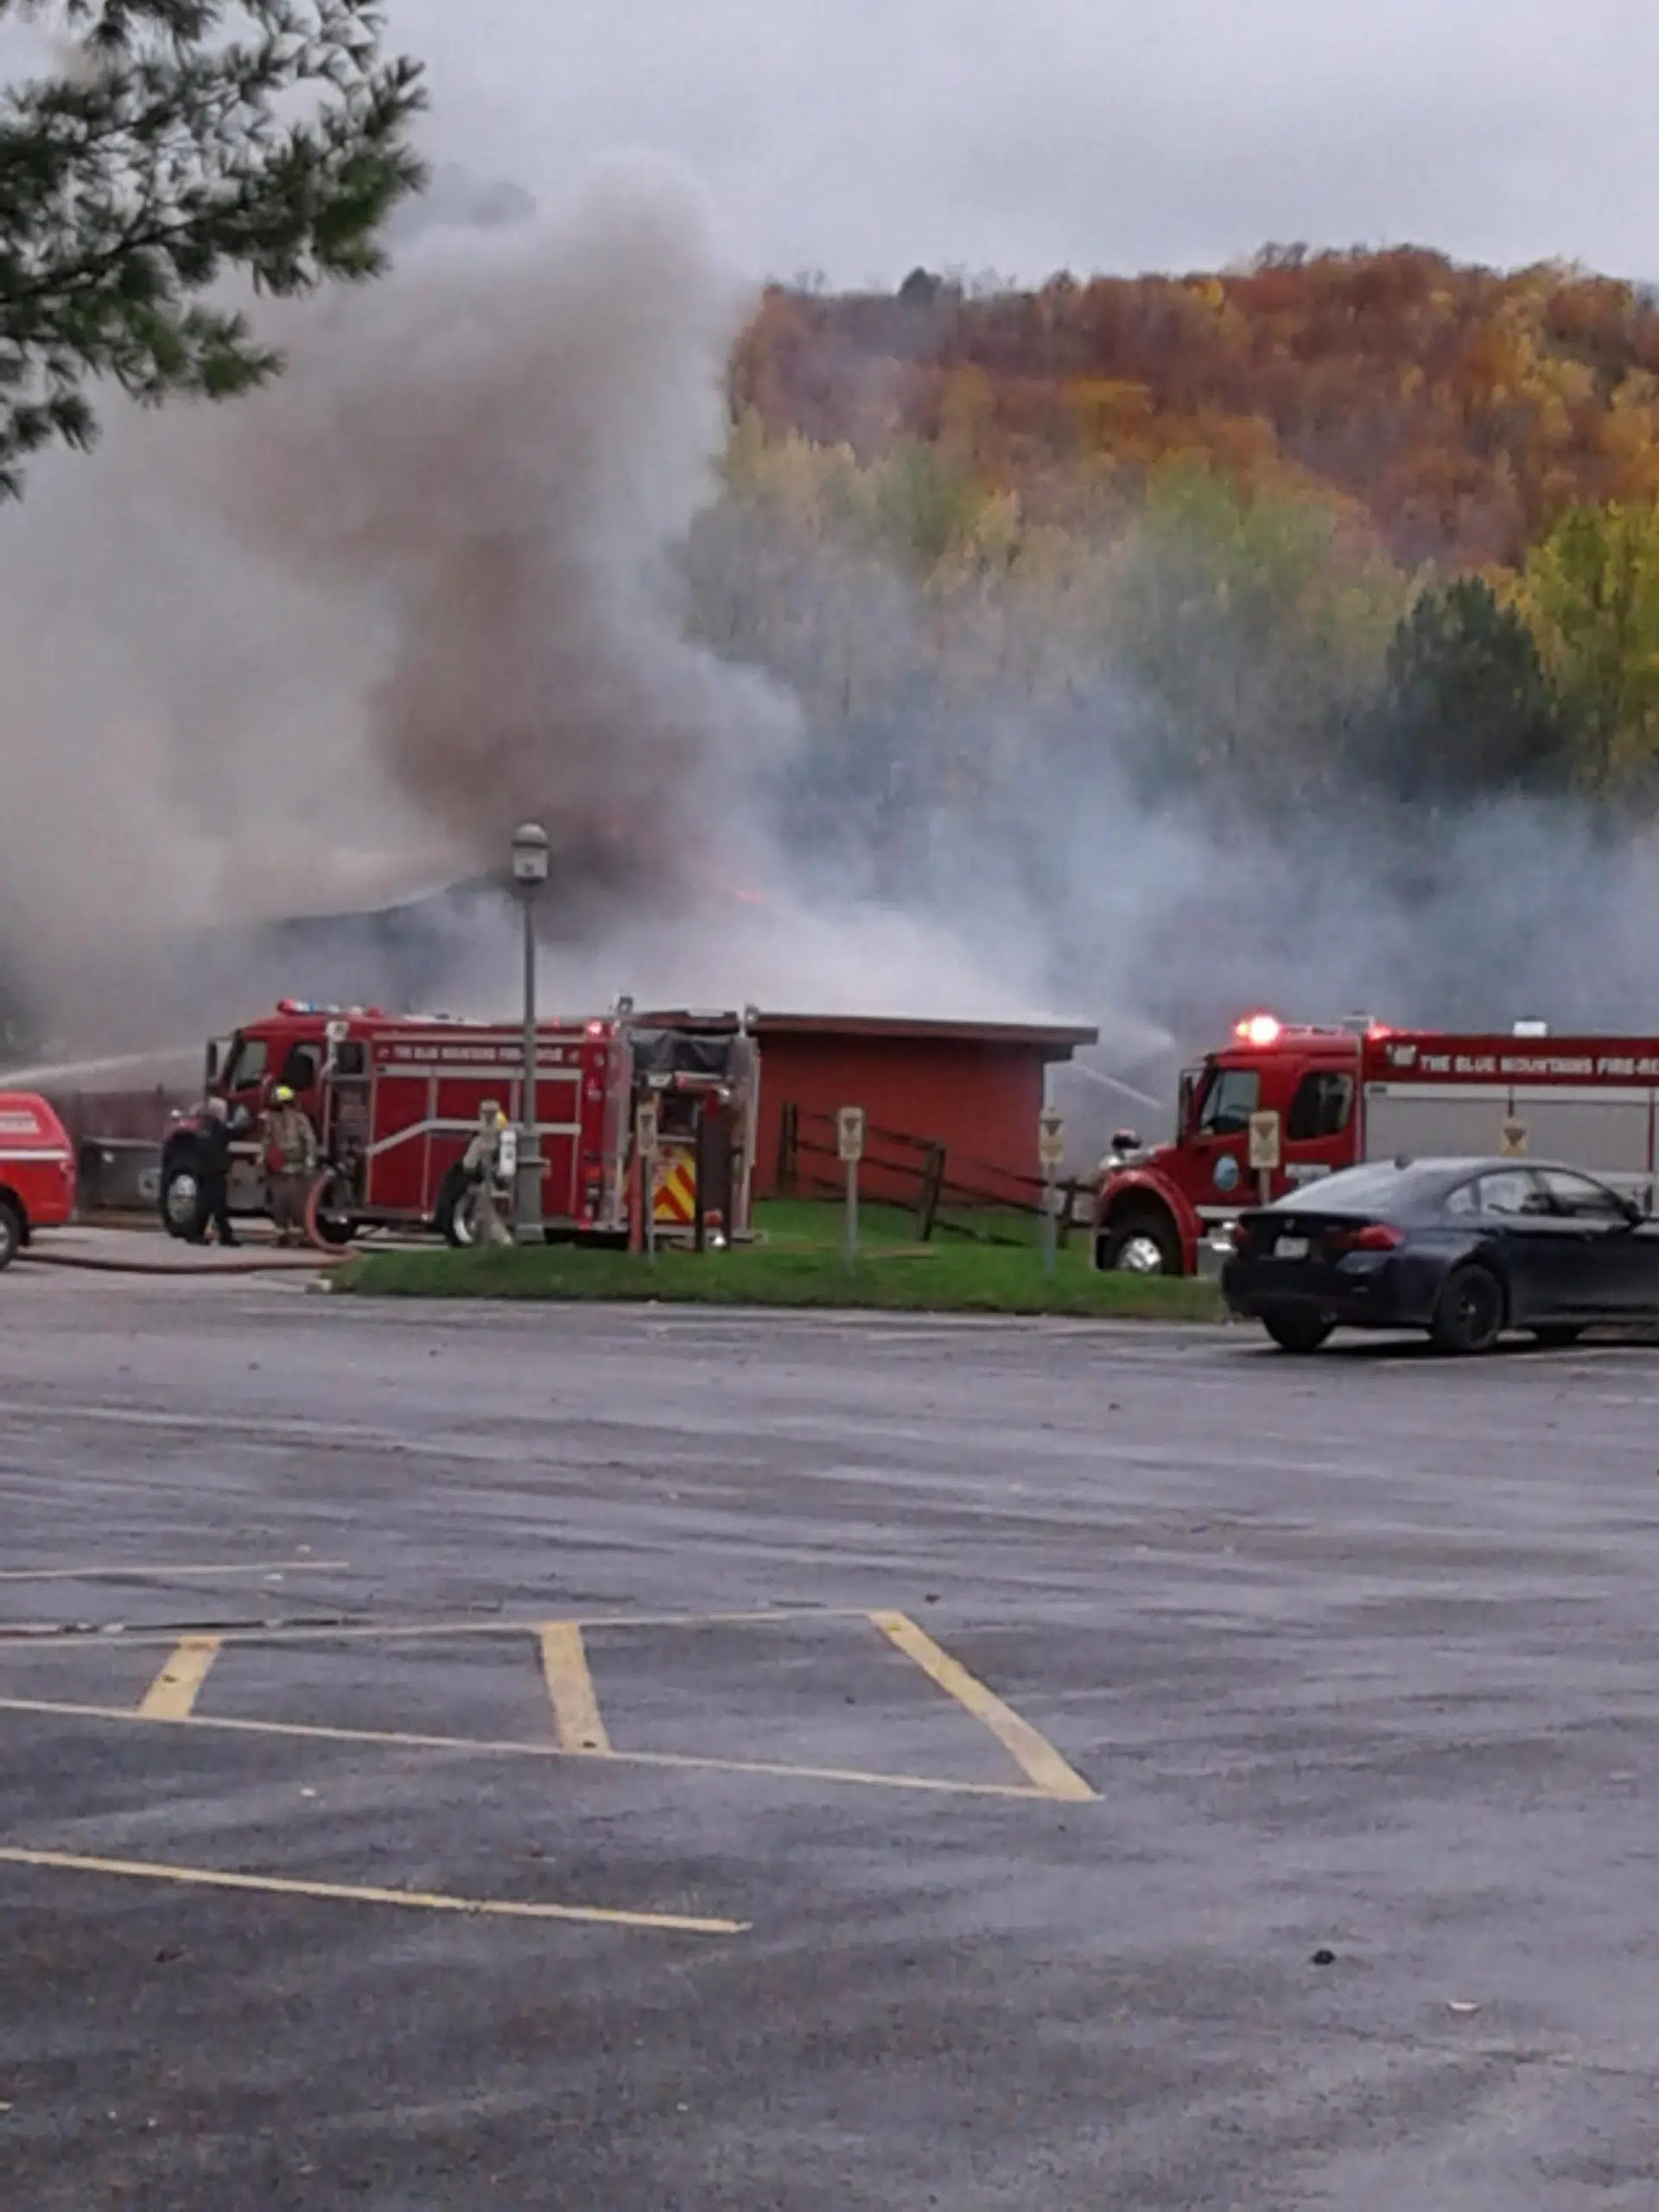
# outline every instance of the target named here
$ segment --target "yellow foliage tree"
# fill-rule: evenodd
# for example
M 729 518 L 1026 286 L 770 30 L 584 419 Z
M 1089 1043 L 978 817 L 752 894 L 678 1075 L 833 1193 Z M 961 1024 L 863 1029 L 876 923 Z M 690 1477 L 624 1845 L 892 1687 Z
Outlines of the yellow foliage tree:
M 1529 621 L 1543 664 L 1579 747 L 1582 780 L 1592 791 L 1608 793 L 1650 785 L 1659 772 L 1659 509 L 1649 504 L 1615 504 L 1571 508 L 1529 556 L 1511 597 Z

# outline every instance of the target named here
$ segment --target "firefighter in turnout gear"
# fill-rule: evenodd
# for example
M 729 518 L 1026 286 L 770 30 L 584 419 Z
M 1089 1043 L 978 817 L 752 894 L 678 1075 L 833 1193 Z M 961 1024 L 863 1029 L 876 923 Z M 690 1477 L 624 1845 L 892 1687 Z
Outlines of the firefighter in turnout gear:
M 509 1128 L 506 1117 L 497 1101 L 485 1101 L 480 1107 L 478 1128 L 469 1145 L 462 1163 L 471 1195 L 472 1218 L 477 1243 L 501 1246 L 512 1244 L 512 1234 L 499 1211 L 497 1185 L 502 1171 L 503 1140 Z
M 288 1246 L 303 1237 L 306 1203 L 316 1169 L 317 1152 L 315 1132 L 289 1086 L 280 1085 L 273 1091 L 271 1108 L 264 1118 L 264 1136 L 270 1208 L 280 1245 Z

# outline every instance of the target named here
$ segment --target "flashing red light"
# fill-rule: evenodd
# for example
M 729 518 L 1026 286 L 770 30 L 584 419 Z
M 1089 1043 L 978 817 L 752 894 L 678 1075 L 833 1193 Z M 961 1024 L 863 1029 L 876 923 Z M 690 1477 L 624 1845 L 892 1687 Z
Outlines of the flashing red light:
M 1388 1024 L 1373 1020 L 1369 1025 L 1365 1033 L 1369 1040 L 1381 1040 L 1386 1039 L 1394 1033 L 1392 1027 Z
M 1244 1042 L 1255 1047 L 1262 1048 L 1269 1047 L 1278 1041 L 1283 1032 L 1283 1024 L 1271 1014 L 1262 1013 L 1244 1018 L 1236 1026 L 1236 1034 Z

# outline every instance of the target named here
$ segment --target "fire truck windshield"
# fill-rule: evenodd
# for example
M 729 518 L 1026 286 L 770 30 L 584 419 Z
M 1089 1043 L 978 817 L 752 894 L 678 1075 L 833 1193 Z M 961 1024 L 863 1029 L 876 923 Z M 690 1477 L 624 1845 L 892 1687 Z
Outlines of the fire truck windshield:
M 1255 1068 L 1220 1067 L 1212 1061 L 1207 1065 L 1194 1126 L 1196 1133 L 1214 1136 L 1236 1135 L 1249 1129 L 1251 1116 L 1257 1110 L 1260 1096 L 1260 1074 Z
M 248 1089 L 263 1080 L 267 1071 L 269 1050 L 264 1039 L 238 1036 L 234 1041 L 224 1071 L 223 1088 L 228 1092 Z

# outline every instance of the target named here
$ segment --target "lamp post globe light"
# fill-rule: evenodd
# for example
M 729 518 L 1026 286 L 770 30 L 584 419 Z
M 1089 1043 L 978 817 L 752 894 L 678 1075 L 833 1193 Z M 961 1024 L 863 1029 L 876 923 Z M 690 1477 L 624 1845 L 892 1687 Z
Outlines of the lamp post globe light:
M 513 880 L 523 906 L 524 937 L 523 1065 L 514 1212 L 514 1239 L 521 1245 L 543 1242 L 542 1197 L 543 1165 L 539 1153 L 537 1071 L 537 999 L 535 904 L 550 874 L 550 846 L 547 833 L 538 823 L 524 823 L 514 833 L 512 842 Z

